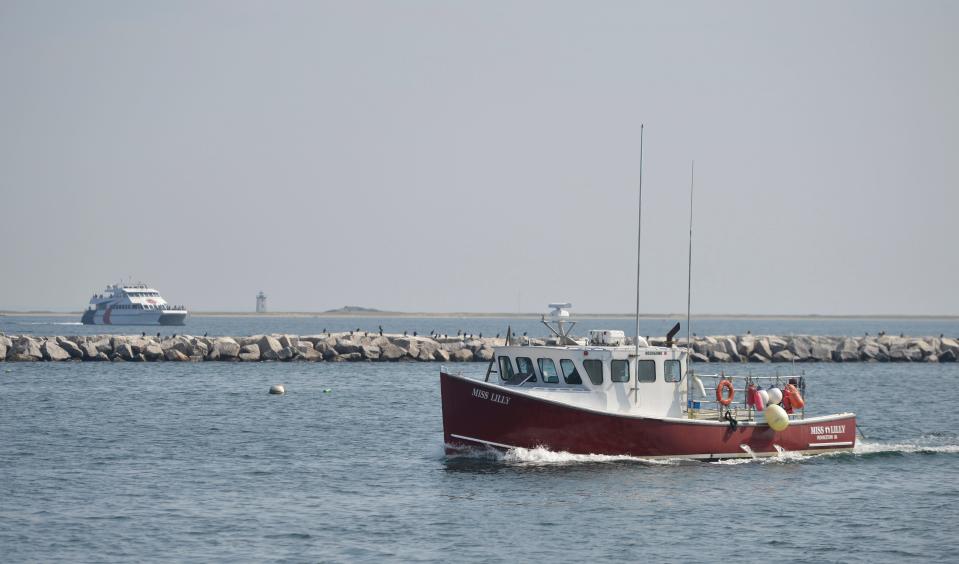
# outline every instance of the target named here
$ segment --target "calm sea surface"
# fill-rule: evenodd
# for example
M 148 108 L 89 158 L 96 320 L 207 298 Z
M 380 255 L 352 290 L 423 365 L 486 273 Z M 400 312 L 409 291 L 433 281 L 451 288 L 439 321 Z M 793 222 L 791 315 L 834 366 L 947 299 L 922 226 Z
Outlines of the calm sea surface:
M 290 317 L 239 317 L 191 316 L 184 327 L 131 326 L 83 326 L 76 315 L 52 316 L 0 316 L 0 331 L 9 334 L 58 335 L 82 335 L 106 333 L 176 333 L 243 336 L 247 335 L 281 333 L 301 335 L 318 334 L 322 332 L 356 330 L 376 332 L 381 325 L 385 332 L 400 333 L 404 331 L 428 334 L 432 331 L 452 335 L 460 331 L 487 336 L 504 334 L 508 325 L 518 334 L 526 332 L 531 336 L 543 336 L 548 332 L 538 319 L 495 318 L 477 317 L 448 318 Z M 700 335 L 745 334 L 748 330 L 754 334 L 797 335 L 860 336 L 867 332 L 874 335 L 881 331 L 912 336 L 936 336 L 940 334 L 959 338 L 959 320 L 901 319 L 811 319 L 694 319 L 692 331 Z M 578 321 L 572 333 L 584 336 L 589 329 L 621 329 L 629 336 L 635 332 L 635 322 L 630 319 L 583 319 Z M 641 333 L 651 336 L 663 336 L 677 320 L 671 319 L 641 319 Z M 685 326 L 680 335 L 685 335 Z
M 959 417 L 952 385 L 959 381 L 959 365 L 827 364 L 803 366 L 811 380 L 807 401 L 814 414 L 854 409 L 867 438 L 854 453 L 727 463 L 672 461 L 650 463 L 623 457 L 579 456 L 535 450 L 451 459 L 443 456 L 437 364 L 321 363 L 0 363 L 0 561 L 378 561 L 584 562 L 613 560 L 691 562 L 726 560 L 809 562 L 956 561 L 959 550 Z M 267 395 L 271 383 L 285 383 L 287 396 Z M 481 375 L 483 367 L 472 363 L 461 367 Z

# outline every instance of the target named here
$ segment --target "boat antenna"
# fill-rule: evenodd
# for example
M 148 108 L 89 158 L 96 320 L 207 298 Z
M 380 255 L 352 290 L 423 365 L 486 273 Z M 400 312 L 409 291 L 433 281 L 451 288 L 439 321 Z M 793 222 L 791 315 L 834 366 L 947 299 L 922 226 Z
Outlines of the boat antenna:
M 687 338 L 686 342 L 687 352 L 687 373 L 689 370 L 689 353 L 691 346 L 690 334 L 691 328 L 691 265 L 692 261 L 693 215 L 694 168 L 695 164 L 694 159 L 691 163 L 690 196 L 689 236 L 688 257 L 688 281 L 687 304 Z
M 644 124 L 641 124 L 640 139 L 640 155 L 639 178 L 638 212 L 637 235 L 637 265 L 636 288 L 636 307 L 635 330 L 635 338 L 634 342 L 636 355 L 638 356 L 639 352 L 640 318 L 640 305 L 639 301 L 640 297 L 640 266 L 641 244 L 642 193 L 643 157 L 643 148 Z

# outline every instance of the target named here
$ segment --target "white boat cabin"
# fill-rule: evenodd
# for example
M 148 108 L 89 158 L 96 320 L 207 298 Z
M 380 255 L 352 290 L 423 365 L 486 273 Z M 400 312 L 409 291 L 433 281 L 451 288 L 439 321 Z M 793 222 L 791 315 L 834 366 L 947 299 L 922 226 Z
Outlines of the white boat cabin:
M 592 338 L 583 344 L 560 346 L 509 345 L 495 348 L 495 356 L 486 380 L 507 387 L 518 388 L 531 395 L 589 409 L 653 417 L 684 417 L 687 388 L 685 379 L 687 356 L 686 350 L 675 347 L 650 346 L 641 338 L 638 347 L 630 345 L 591 345 Z

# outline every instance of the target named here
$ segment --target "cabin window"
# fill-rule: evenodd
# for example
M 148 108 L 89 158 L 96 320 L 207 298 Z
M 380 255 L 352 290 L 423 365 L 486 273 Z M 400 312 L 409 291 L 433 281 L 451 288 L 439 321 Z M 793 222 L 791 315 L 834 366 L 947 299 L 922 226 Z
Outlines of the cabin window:
M 581 378 L 573 362 L 568 359 L 562 359 L 560 362 L 564 378 L 567 384 L 582 384 Z
M 664 374 L 666 382 L 678 382 L 682 379 L 680 361 L 676 360 L 666 360 L 664 364 Z
M 536 373 L 533 367 L 533 363 L 531 359 L 527 357 L 517 357 L 516 360 L 518 373 L 523 374 L 528 374 L 532 376 L 527 380 L 530 382 L 536 382 Z
M 611 382 L 629 382 L 630 379 L 628 365 L 628 361 L 624 360 L 612 360 L 611 365 Z
M 583 365 L 591 381 L 595 385 L 601 385 L 603 382 L 603 364 L 601 360 L 589 359 L 591 360 L 584 360 Z
M 655 361 L 651 360 L 639 360 L 637 363 L 637 382 L 644 382 L 648 383 L 656 381 L 656 370 Z
M 512 364 L 508 356 L 500 356 L 499 359 L 500 371 L 500 375 L 502 380 L 511 380 L 514 375 Z
M 559 380 L 554 361 L 552 359 L 544 358 L 539 358 L 537 362 L 538 362 L 539 369 L 545 383 L 558 383 Z

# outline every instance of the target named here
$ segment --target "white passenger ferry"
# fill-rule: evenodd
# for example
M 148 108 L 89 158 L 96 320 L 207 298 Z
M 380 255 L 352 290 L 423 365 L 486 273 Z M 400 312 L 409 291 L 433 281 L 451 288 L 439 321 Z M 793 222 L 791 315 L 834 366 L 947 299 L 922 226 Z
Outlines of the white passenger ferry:
M 104 291 L 93 295 L 88 308 L 84 313 L 81 320 L 83 324 L 100 325 L 184 325 L 188 314 L 185 306 L 168 304 L 156 289 L 143 284 L 115 284 L 106 287 Z

